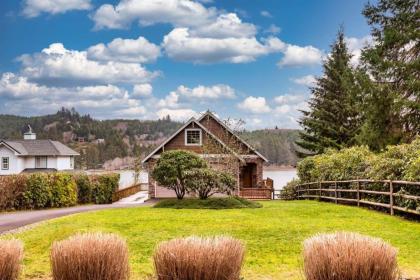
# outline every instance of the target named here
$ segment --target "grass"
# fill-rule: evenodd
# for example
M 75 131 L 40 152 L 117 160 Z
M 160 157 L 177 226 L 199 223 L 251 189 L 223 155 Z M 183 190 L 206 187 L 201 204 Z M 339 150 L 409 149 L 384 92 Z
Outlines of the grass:
M 260 203 L 252 201 L 237 197 L 226 197 L 222 198 L 210 198 L 205 200 L 195 199 L 185 199 L 181 200 L 175 199 L 168 199 L 162 200 L 155 204 L 154 208 L 163 208 L 186 209 L 228 209 L 251 208 L 261 208 L 262 206 Z
M 221 234 L 228 235 L 243 241 L 247 249 L 243 271 L 244 280 L 271 279 L 302 279 L 302 244 L 305 239 L 319 232 L 351 231 L 384 239 L 399 250 L 398 260 L 405 276 L 420 276 L 420 223 L 365 209 L 313 201 L 267 201 L 262 203 L 264 208 L 254 209 L 208 210 L 196 209 L 180 209 L 140 208 L 112 209 L 73 215 L 45 222 L 36 227 L 12 236 L 23 240 L 25 244 L 24 272 L 26 279 L 47 277 L 50 273 L 49 256 L 51 244 L 56 240 L 62 240 L 77 232 L 99 231 L 117 233 L 126 238 L 130 252 L 130 262 L 133 279 L 144 279 L 153 272 L 153 252 L 159 242 L 178 237 L 185 237 L 190 235 L 209 236 Z

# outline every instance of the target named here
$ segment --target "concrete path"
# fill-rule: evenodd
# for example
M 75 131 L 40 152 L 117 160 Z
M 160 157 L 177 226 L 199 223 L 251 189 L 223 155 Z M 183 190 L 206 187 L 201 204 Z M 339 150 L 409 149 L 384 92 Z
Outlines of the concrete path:
M 99 210 L 106 209 L 119 208 L 123 208 L 140 207 L 149 206 L 153 205 L 156 201 L 150 200 L 143 203 L 119 204 L 91 205 L 85 205 L 66 208 L 54 209 L 39 210 L 29 211 L 21 211 L 6 213 L 0 213 L 0 234 L 25 226 L 42 221 L 64 216 L 77 213 Z

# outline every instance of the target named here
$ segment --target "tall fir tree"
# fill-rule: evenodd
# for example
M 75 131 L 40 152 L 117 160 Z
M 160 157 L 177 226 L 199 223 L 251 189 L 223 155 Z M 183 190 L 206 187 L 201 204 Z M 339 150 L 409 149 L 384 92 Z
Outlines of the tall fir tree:
M 374 5 L 369 3 L 365 6 L 363 13 L 372 28 L 373 45 L 363 50 L 362 55 L 363 67 L 370 79 L 366 79 L 364 91 L 364 114 L 365 122 L 358 137 L 360 144 L 368 144 L 373 150 L 379 150 L 390 144 L 395 144 L 402 141 L 409 141 L 420 134 L 420 62 L 419 58 L 420 50 L 420 0 L 380 0 Z
M 323 76 L 317 78 L 315 86 L 311 90 L 313 96 L 309 102 L 309 111 L 304 111 L 300 123 L 304 130 L 300 135 L 300 140 L 296 142 L 300 147 L 309 152 L 308 154 L 314 153 L 316 154 L 324 152 L 328 148 L 340 148 L 354 145 L 356 140 L 355 137 L 358 133 L 360 126 L 360 115 L 358 111 L 358 91 L 355 79 L 354 71 L 350 64 L 351 56 L 346 45 L 343 29 L 340 28 L 336 40 L 331 47 L 331 53 L 323 64 Z M 298 152 L 302 157 L 306 153 Z

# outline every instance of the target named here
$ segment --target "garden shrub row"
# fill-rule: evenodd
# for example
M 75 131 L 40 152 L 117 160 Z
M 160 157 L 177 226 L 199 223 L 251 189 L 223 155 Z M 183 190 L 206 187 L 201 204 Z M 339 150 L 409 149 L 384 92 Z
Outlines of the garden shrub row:
M 119 174 L 110 174 L 92 175 L 64 173 L 34 173 L 32 174 L 24 174 L 5 176 L 0 176 L 0 210 L 38 209 L 52 207 L 63 207 L 72 206 L 77 204 L 90 203 L 103 204 L 112 202 L 112 195 L 118 188 Z
M 373 153 L 365 146 L 347 148 L 340 150 L 329 150 L 323 154 L 305 158 L 298 165 L 298 175 L 301 182 L 331 181 L 338 180 L 367 179 L 420 181 L 420 136 L 411 143 L 392 146 L 388 146 L 385 150 L 379 153 Z

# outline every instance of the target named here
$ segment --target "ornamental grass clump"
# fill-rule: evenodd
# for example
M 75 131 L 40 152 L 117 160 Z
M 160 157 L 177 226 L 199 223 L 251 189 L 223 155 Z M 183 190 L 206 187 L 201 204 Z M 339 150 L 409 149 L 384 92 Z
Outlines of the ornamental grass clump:
M 397 250 L 380 239 L 361 235 L 356 233 L 340 232 L 333 234 L 320 234 L 310 238 L 304 242 L 304 250 L 303 254 L 304 262 L 304 273 L 307 280 L 369 280 L 373 279 L 378 280 L 395 280 L 399 279 L 399 272 L 397 264 Z
M 245 252 L 244 246 L 240 241 L 230 237 L 219 236 L 210 238 L 190 237 L 182 239 L 176 239 L 161 243 L 157 248 L 154 255 L 154 262 L 156 273 L 157 280 L 239 280 Z
M 13 239 L 11 240 L 0 240 L 0 280 L 14 280 L 18 279 L 21 268 L 21 264 L 23 257 L 23 246 L 22 242 L 18 240 Z
M 79 234 L 72 236 L 64 241 L 54 242 L 51 252 L 51 260 L 53 280 L 127 280 L 129 277 L 129 264 L 128 249 L 125 241 L 115 234 L 93 233 Z

